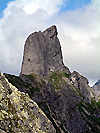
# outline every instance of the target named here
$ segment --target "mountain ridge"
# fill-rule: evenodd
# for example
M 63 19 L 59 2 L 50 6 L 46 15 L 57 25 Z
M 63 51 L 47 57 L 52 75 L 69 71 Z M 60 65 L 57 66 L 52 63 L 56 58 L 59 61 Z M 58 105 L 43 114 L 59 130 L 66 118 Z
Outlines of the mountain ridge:
M 24 50 L 23 61 L 20 75 L 18 76 L 13 75 L 5 73 L 3 77 L 7 79 L 11 84 L 17 88 L 19 93 L 27 95 L 30 99 L 31 100 L 36 103 L 41 111 L 45 114 L 46 118 L 50 121 L 51 125 L 51 130 L 48 126 L 45 130 L 45 125 L 48 125 L 48 123 L 42 124 L 43 128 L 39 129 L 40 131 L 45 133 L 50 131 L 58 133 L 75 133 L 90 132 L 88 133 L 100 132 L 100 100 L 99 102 L 100 97 L 98 97 L 98 102 L 95 100 L 97 100 L 94 94 L 92 89 L 88 84 L 88 80 L 77 72 L 75 71 L 71 73 L 69 70 L 69 68 L 64 65 L 63 60 L 62 54 L 61 47 L 57 34 L 58 34 L 56 26 L 53 25 L 43 32 L 39 31 L 39 32 L 32 33 L 27 39 L 25 43 Z M 27 126 L 28 133 L 29 133 L 29 126 Z M 36 132 L 35 129 L 30 131 L 34 132 L 32 133 Z M 0 125 L 1 130 L 2 129 L 2 125 Z M 0 80 L 2 83 L 2 77 Z M 37 120 L 33 120 L 34 123 Z M 2 90 L 2 85 L 0 89 Z M 15 96 L 15 98 L 19 98 L 17 97 Z M 21 104 L 20 101 L 19 104 Z M 28 102 L 27 105 L 29 104 Z M 28 113 L 31 111 L 27 112 Z

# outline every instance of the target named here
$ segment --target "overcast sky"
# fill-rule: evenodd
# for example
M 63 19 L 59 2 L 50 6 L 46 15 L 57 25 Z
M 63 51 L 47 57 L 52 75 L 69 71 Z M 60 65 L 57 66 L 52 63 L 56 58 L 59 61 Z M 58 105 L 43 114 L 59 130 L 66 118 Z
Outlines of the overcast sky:
M 4 72 L 18 75 L 20 72 L 23 55 L 23 51 L 24 43 L 29 34 L 33 33 L 33 32 L 41 30 L 42 31 L 44 30 L 50 26 L 55 24 L 57 27 L 59 40 L 60 40 L 63 53 L 64 62 L 66 66 L 68 66 L 71 72 L 75 70 L 76 71 L 77 71 L 84 76 L 87 77 L 91 85 L 99 79 L 100 79 L 100 0 L 11 0 L 0 0 L 0 68 L 1 72 Z

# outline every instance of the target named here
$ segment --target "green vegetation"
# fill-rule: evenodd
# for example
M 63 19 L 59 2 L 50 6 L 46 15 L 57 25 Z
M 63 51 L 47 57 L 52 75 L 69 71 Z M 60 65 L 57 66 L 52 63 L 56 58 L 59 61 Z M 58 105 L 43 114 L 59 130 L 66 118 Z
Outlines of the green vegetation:
M 65 83 L 66 78 L 69 78 L 71 74 L 68 74 L 63 72 L 55 71 L 57 72 L 53 72 L 50 76 L 50 81 L 54 89 L 62 89 L 62 83 Z M 65 79 L 65 80 L 64 81 L 64 79 Z
M 35 74 L 32 74 L 28 75 L 24 75 L 31 80 L 31 81 L 35 83 L 36 86 L 39 86 L 40 84 L 38 81 L 37 83 L 36 76 Z
M 70 78 L 71 74 L 64 73 L 65 77 Z
M 83 96 L 78 88 L 75 88 L 79 95 L 79 96 L 83 97 Z
M 81 115 L 89 127 L 90 127 L 87 132 L 90 132 L 95 133 L 93 132 L 98 133 L 100 133 L 100 101 L 98 102 L 97 103 L 93 97 L 90 105 L 90 103 L 86 103 L 82 100 L 78 105 Z
M 25 87 L 26 85 L 24 81 L 19 77 L 14 75 L 6 74 L 5 76 L 11 84 L 18 88 L 20 87 L 18 86 L 22 86 Z
M 50 76 L 50 79 L 55 79 L 57 81 L 61 80 L 63 76 L 64 77 L 69 78 L 71 74 L 69 74 L 62 72 L 57 71 L 53 72 Z
M 37 87 L 43 87 L 41 86 L 46 85 L 46 82 L 38 75 L 33 73 L 29 75 L 24 75 L 31 80 Z M 38 80 L 39 80 L 39 81 L 38 82 Z
M 26 90 L 26 91 L 29 95 L 31 98 L 34 93 L 35 92 L 40 92 L 40 91 L 39 87 L 33 87 L 30 83 L 26 82 L 24 82 L 20 77 L 13 75 L 7 74 L 5 75 L 9 82 L 14 86 L 19 89 L 21 88 L 22 90 L 22 88 Z M 34 81 L 34 77 L 33 77 L 29 75 L 26 76 L 29 77 L 32 81 L 33 83 Z M 35 80 L 36 86 L 37 84 Z

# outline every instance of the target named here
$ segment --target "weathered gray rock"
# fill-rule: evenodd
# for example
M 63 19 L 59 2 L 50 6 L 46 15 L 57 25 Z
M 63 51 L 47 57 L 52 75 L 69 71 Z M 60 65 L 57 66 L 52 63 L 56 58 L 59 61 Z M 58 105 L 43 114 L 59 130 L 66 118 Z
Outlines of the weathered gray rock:
M 13 132 L 14 133 L 21 133 L 19 132 L 26 133 L 46 133 L 56 133 L 56 132 L 52 124 L 52 123 L 46 116 L 43 112 L 38 106 L 28 95 L 23 92 L 18 91 L 18 90 L 15 86 L 11 85 L 5 77 L 1 74 L 0 79 L 0 129 L 1 129 L 9 133 Z
M 87 79 L 87 78 L 84 77 L 77 72 L 75 71 L 71 74 L 70 79 L 70 80 L 72 84 L 73 85 L 78 89 L 80 90 L 80 94 L 81 93 L 83 98 L 85 102 L 91 102 L 91 99 L 93 96 L 91 88 L 88 84 L 89 83 Z
M 56 26 L 51 26 L 51 27 L 47 29 L 43 32 L 39 31 L 39 32 L 32 33 L 27 39 L 25 43 L 24 51 L 24 55 L 23 60 L 22 67 L 20 75 L 24 74 L 27 75 L 32 74 L 30 73 L 35 73 L 40 75 L 44 75 L 45 76 L 56 70 L 60 70 L 64 68 L 65 68 L 63 61 L 62 52 L 61 53 L 61 48 L 59 40 L 57 36 L 58 33 L 57 32 Z M 69 70 L 66 66 L 66 72 L 69 73 L 71 72 Z
M 92 91 L 95 97 L 96 101 L 99 101 L 100 97 L 100 80 L 99 80 L 93 85 L 92 90 Z

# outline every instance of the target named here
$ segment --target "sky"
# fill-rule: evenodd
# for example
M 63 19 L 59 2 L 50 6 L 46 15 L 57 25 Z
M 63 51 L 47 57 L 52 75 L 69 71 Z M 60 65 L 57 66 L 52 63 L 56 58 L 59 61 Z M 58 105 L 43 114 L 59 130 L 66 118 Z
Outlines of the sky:
M 70 69 L 71 72 L 76 71 L 87 78 L 89 81 L 91 86 L 98 80 L 100 79 L 100 0 L 0 0 L 0 69 L 2 73 L 8 73 L 12 74 L 19 75 L 20 71 L 21 71 L 21 67 L 23 56 L 23 51 L 26 38 L 32 33 L 39 30 L 43 31 L 47 28 L 53 25 L 57 25 L 58 35 L 61 44 L 64 62 L 66 66 Z

